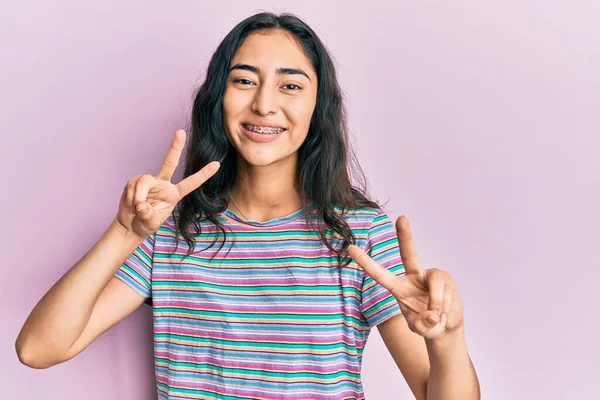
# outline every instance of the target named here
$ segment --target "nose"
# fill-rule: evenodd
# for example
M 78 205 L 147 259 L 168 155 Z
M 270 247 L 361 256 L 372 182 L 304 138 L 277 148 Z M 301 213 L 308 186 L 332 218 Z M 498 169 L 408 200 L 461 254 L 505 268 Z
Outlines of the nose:
M 276 114 L 279 108 L 276 89 L 273 88 L 267 85 L 262 85 L 257 89 L 251 108 L 253 112 L 259 115 L 264 116 Z

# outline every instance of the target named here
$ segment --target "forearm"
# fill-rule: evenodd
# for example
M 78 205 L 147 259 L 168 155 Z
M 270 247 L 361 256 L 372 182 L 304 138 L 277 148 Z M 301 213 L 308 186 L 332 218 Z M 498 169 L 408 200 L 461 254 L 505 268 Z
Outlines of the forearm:
M 458 330 L 433 340 L 426 340 L 426 344 L 430 363 L 430 373 L 428 382 L 427 395 L 427 400 L 461 400 L 480 399 L 480 390 L 476 373 L 468 353 L 464 336 L 464 327 Z
M 50 357 L 64 353 L 72 346 L 87 324 L 95 304 L 102 291 L 114 275 L 122 263 L 141 243 L 144 239 L 126 231 L 113 221 L 103 235 L 87 254 L 68 271 L 42 298 L 33 309 L 20 332 L 16 342 L 16 347 L 19 357 L 26 358 L 34 355 L 38 357 L 42 354 L 46 354 Z

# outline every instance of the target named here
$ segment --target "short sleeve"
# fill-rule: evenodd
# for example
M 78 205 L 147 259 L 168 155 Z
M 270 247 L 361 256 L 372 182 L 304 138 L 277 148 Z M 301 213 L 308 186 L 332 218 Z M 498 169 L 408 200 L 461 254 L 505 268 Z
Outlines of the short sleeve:
M 402 262 L 395 228 L 387 215 L 380 209 L 370 227 L 366 244 L 364 250 L 371 258 L 379 264 L 392 272 L 396 275 L 404 275 L 404 266 Z M 362 290 L 361 311 L 371 328 L 400 313 L 401 311 L 396 299 L 388 290 L 372 279 L 366 272 L 363 279 Z
M 154 248 L 156 237 L 156 232 L 145 239 L 125 261 L 114 276 L 119 279 L 143 297 L 147 299 L 151 297 L 152 268 Z

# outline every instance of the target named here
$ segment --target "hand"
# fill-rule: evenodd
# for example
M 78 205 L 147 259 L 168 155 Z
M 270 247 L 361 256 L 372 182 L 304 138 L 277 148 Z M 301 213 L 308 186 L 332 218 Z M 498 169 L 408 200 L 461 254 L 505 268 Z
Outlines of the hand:
M 410 329 L 414 332 L 428 339 L 435 339 L 463 327 L 463 306 L 455 282 L 447 272 L 439 269 L 421 269 L 412 236 L 408 219 L 402 215 L 396 222 L 396 228 L 399 242 L 401 257 L 404 263 L 405 275 L 397 276 L 387 269 L 377 263 L 358 247 L 354 245 L 349 246 L 349 255 L 366 273 L 392 293 L 398 302 Z
M 147 174 L 134 176 L 126 183 L 120 202 L 116 222 L 128 231 L 145 238 L 157 230 L 169 216 L 178 202 L 185 196 L 198 188 L 218 171 L 220 165 L 218 161 L 213 161 L 197 172 L 176 184 L 171 183 L 172 177 L 179 163 L 180 157 L 185 144 L 185 131 L 179 129 L 175 134 L 168 152 L 158 175 L 154 176 Z

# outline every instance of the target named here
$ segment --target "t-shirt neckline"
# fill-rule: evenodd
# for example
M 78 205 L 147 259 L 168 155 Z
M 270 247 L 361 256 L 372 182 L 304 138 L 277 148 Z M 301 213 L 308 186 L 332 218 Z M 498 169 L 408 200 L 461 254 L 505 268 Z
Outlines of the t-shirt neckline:
M 224 209 L 224 214 L 235 221 L 245 225 L 248 225 L 258 227 L 271 227 L 284 224 L 294 220 L 298 218 L 304 214 L 304 210 L 301 208 L 285 216 L 281 217 L 274 218 L 270 220 L 262 222 L 258 221 L 250 221 L 245 219 L 239 215 L 229 208 Z

